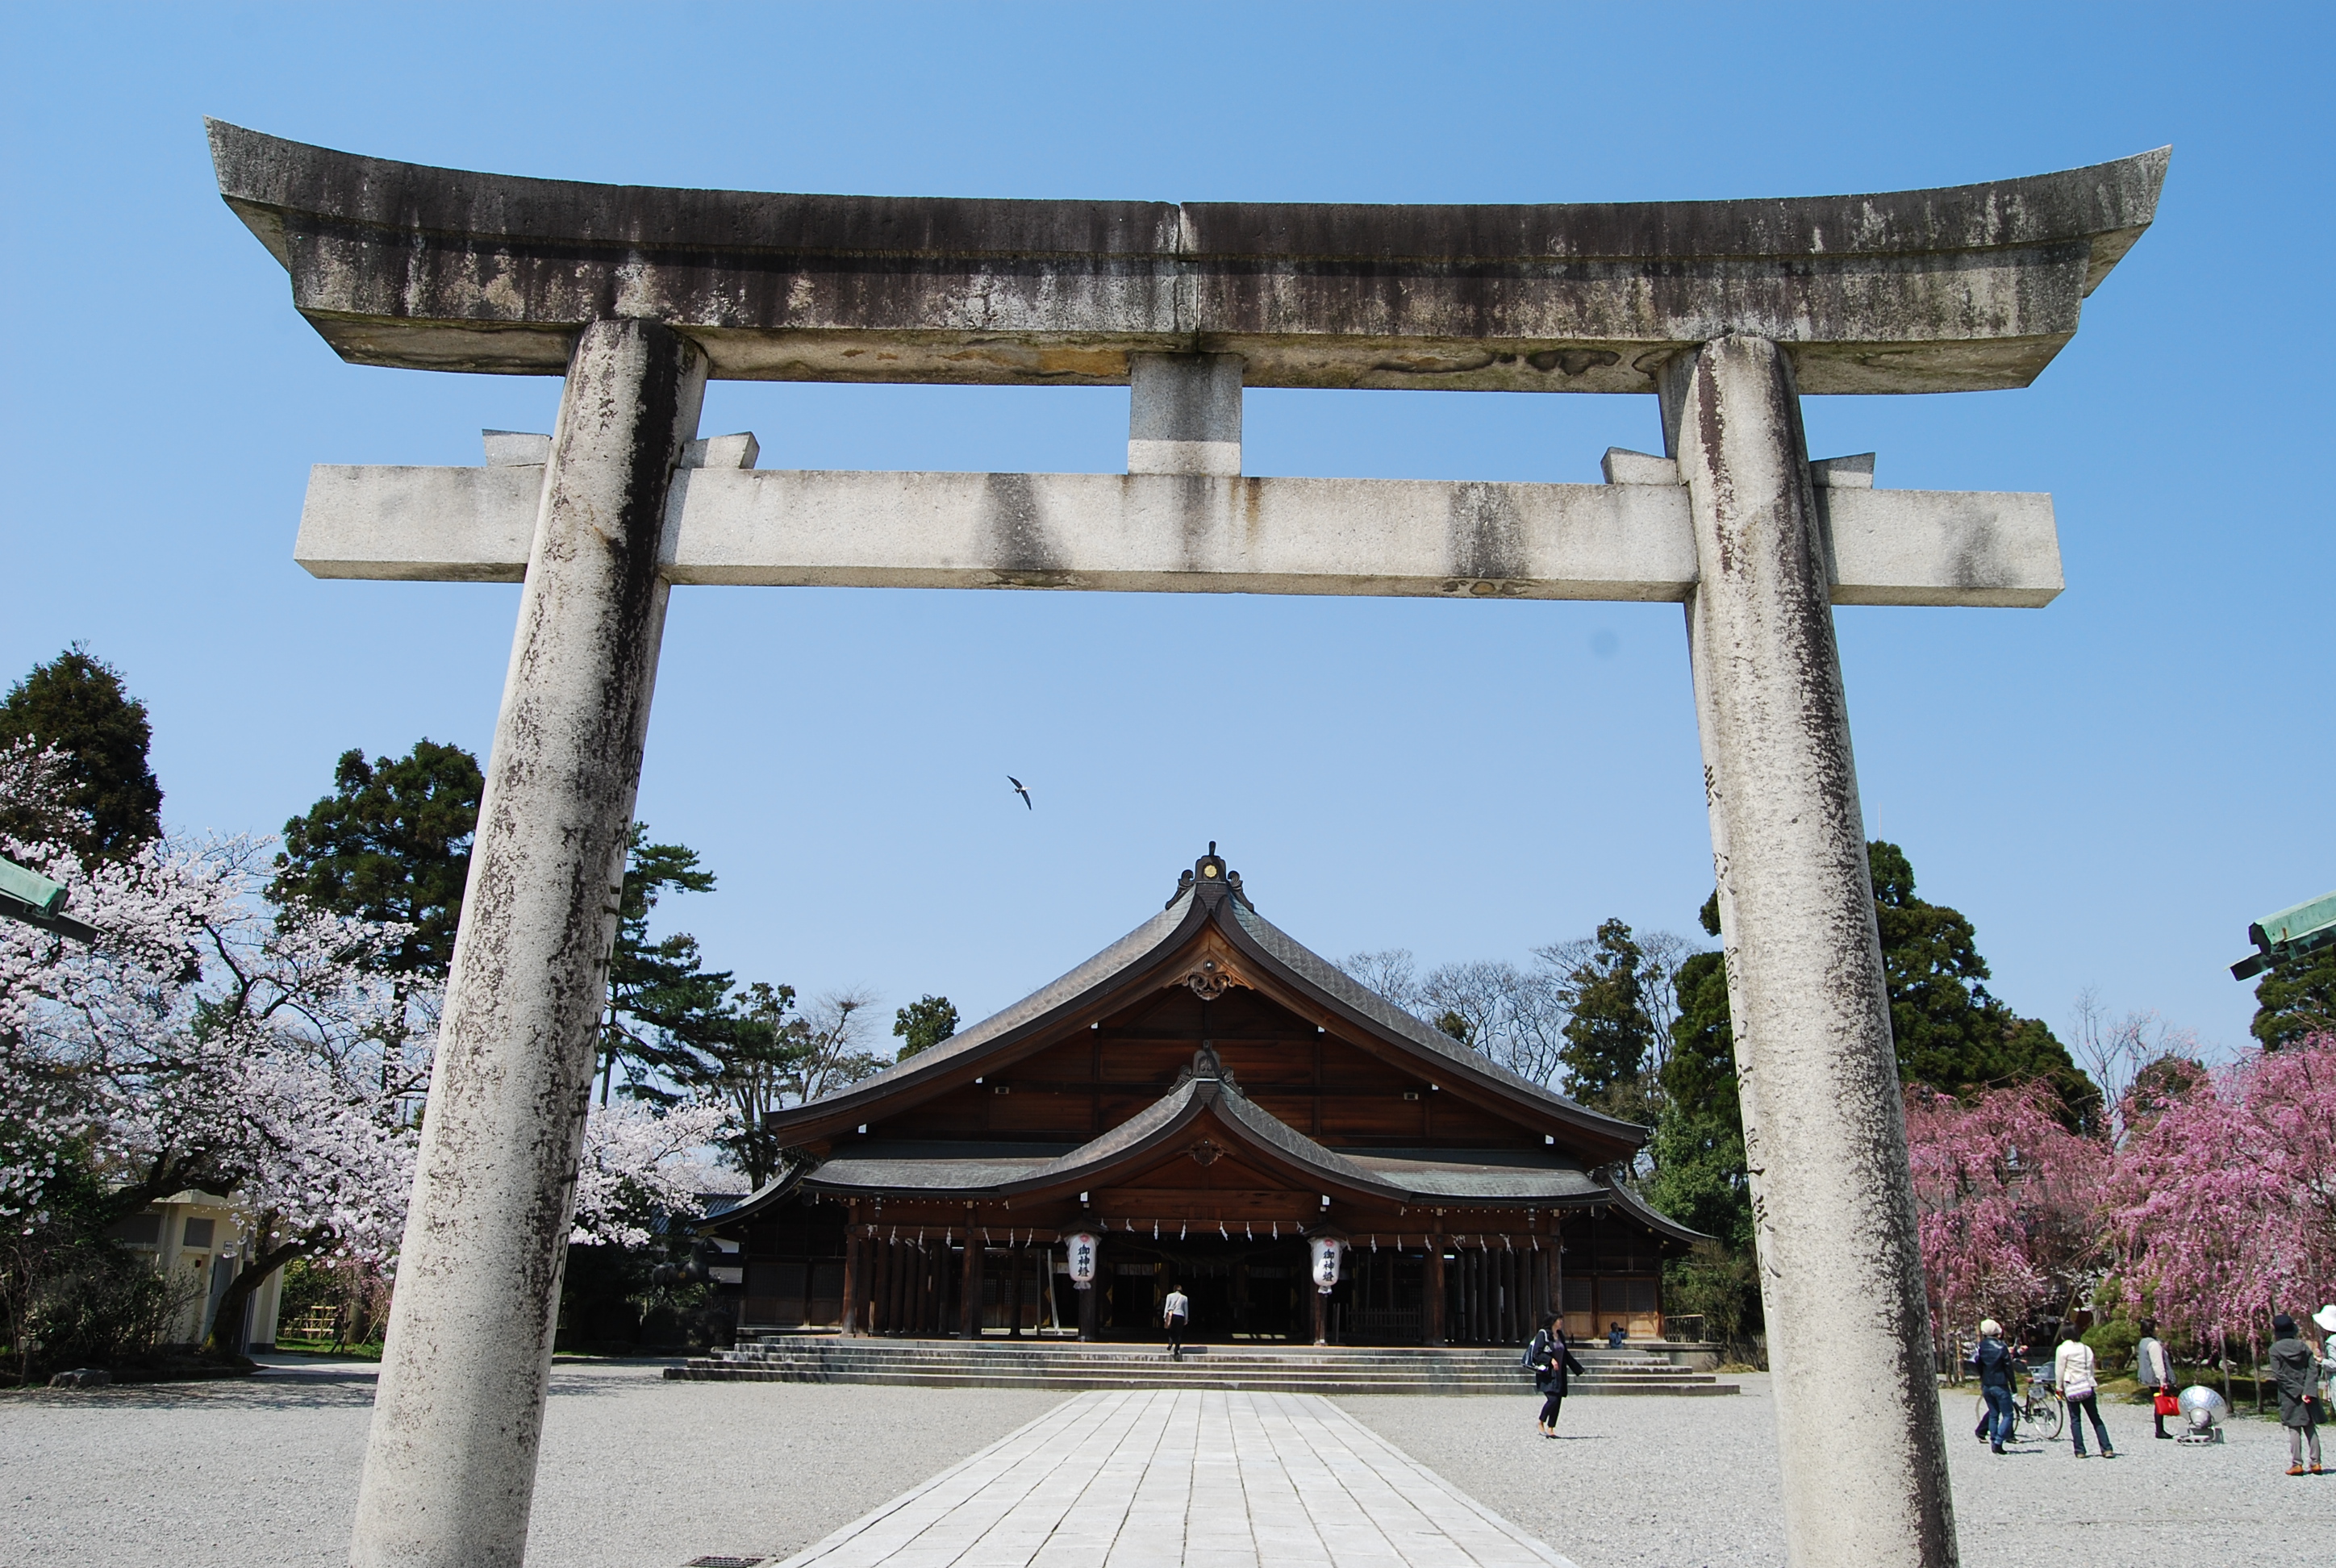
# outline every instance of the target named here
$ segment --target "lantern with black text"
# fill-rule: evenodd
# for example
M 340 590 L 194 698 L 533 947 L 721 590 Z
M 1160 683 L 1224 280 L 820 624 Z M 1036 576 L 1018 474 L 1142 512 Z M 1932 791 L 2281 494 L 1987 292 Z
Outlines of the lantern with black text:
M 1100 1237 L 1092 1232 L 1080 1231 L 1064 1237 L 1068 1271 L 1076 1290 L 1089 1290 L 1095 1277 L 1100 1242 Z
M 1316 1233 L 1310 1240 L 1312 1278 L 1319 1292 L 1327 1296 L 1338 1282 L 1347 1240 L 1343 1235 L 1328 1232 Z

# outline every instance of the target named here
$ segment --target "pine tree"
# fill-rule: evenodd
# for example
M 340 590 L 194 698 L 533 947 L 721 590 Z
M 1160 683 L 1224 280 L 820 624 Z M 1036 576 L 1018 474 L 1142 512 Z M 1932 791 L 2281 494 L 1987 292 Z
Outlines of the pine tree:
M 67 830 L 68 841 L 84 862 L 122 861 L 161 836 L 162 792 L 148 765 L 151 732 L 145 706 L 126 693 L 118 670 L 91 656 L 77 642 L 50 662 L 37 666 L 0 701 L 0 747 L 17 741 L 54 749 L 64 758 L 68 805 L 87 819 Z M 0 821 L 0 828 L 20 837 L 38 837 L 37 824 Z
M 892 1033 L 903 1040 L 896 1054 L 896 1060 L 906 1060 L 954 1035 L 959 1019 L 958 1008 L 944 996 L 927 995 L 915 1004 L 898 1009 Z
M 344 752 L 336 765 L 334 792 L 287 823 L 268 896 L 280 905 L 297 898 L 341 915 L 411 926 L 413 931 L 386 954 L 387 969 L 443 979 L 450 969 L 484 782 L 475 757 L 462 748 L 423 739 L 403 758 L 379 757 L 369 765 L 361 750 Z
M 1563 978 L 1570 1016 L 1562 1032 L 1566 1043 L 1558 1053 L 1567 1070 L 1573 1097 L 1621 1115 L 1643 1109 L 1646 1097 L 1640 1082 L 1655 1030 L 1646 1005 L 1640 967 L 1642 955 L 1627 923 L 1611 918 L 1599 925 L 1590 954 Z
M 2276 959 L 2255 989 L 2258 1008 L 2250 1030 L 2267 1049 L 2279 1049 L 2314 1033 L 2336 1032 L 2336 945 L 2326 945 L 2302 955 L 2290 954 Z
M 652 941 L 647 933 L 649 917 L 665 892 L 711 892 L 715 876 L 699 867 L 697 852 L 683 845 L 649 843 L 647 824 L 635 823 L 629 832 L 627 866 L 619 895 L 618 932 L 609 962 L 608 996 L 600 1027 L 600 1102 L 608 1103 L 619 1065 L 625 1068 L 625 1091 L 634 1097 L 667 1104 L 678 1098 L 664 1081 L 684 1081 L 696 1070 L 696 1052 L 723 1039 L 734 1026 L 725 1005 L 735 978 L 730 971 L 706 971 L 697 941 L 686 932 Z

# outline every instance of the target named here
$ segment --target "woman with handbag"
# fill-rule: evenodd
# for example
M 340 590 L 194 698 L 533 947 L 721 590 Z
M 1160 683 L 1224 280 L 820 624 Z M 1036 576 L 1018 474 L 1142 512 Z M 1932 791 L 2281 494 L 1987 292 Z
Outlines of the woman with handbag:
M 2288 1475 L 2306 1475 L 2303 1459 L 2308 1439 L 2311 1475 L 2322 1475 L 2321 1442 L 2316 1429 L 2322 1417 L 2320 1359 L 2311 1345 L 2299 1337 L 2297 1323 L 2283 1312 L 2273 1317 L 2273 1328 L 2278 1337 L 2270 1348 L 2269 1355 L 2279 1393 L 2281 1423 L 2288 1429 L 2291 1461 Z
M 2083 1417 L 2088 1415 L 2099 1443 L 2104 1459 L 2117 1456 L 2098 1409 L 2094 1351 L 2080 1339 L 2073 1324 L 2064 1327 L 2064 1338 L 2055 1356 L 2055 1378 L 2066 1405 L 2076 1458 L 2086 1457 Z
M 2141 1389 L 2152 1393 L 2156 1438 L 2173 1438 L 2165 1425 L 2166 1417 L 2179 1412 L 2169 1351 L 2157 1336 L 2157 1325 L 2154 1318 L 2145 1318 L 2138 1322 L 2141 1337 L 2136 1347 L 2136 1380 Z

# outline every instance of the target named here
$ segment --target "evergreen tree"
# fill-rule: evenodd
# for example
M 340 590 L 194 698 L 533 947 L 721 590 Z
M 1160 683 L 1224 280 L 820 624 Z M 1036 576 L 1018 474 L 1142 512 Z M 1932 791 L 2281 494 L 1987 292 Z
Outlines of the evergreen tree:
M 85 862 L 122 861 L 162 835 L 159 812 L 163 794 L 149 766 L 151 728 L 143 704 L 127 695 L 118 671 L 74 644 L 50 662 L 36 666 L 0 702 L 0 746 L 21 741 L 54 749 L 63 755 L 69 787 L 65 803 L 87 818 L 67 831 L 70 844 Z M 39 836 L 33 824 L 0 821 L 0 827 L 24 837 Z
M 688 1081 L 698 1066 L 692 1052 L 725 1041 L 735 1027 L 725 1005 L 735 978 L 730 971 L 706 971 L 695 937 L 680 932 L 653 942 L 648 936 L 649 916 L 666 892 L 706 892 L 715 889 L 715 874 L 699 868 L 697 853 L 685 845 L 648 843 L 647 824 L 635 823 L 629 832 L 627 866 L 619 895 L 618 932 L 609 963 L 608 997 L 599 1028 L 600 1101 L 608 1103 L 619 1066 L 623 1066 L 627 1095 L 662 1104 L 678 1098 L 667 1083 Z
M 1758 1293 L 1753 1221 L 1724 955 L 1704 951 L 1687 958 L 1677 977 L 1679 1015 L 1672 1026 L 1673 1047 L 1661 1073 L 1662 1105 L 1649 1145 L 1654 1166 L 1643 1193 L 1656 1210 L 1715 1239 L 1698 1245 L 1692 1256 L 1665 1264 L 1665 1297 L 1674 1311 L 1703 1314 L 1708 1337 L 1727 1341 L 1757 1330 L 1764 1320 Z M 1707 932 L 1719 935 L 1716 892 L 1699 913 Z
M 1662 1105 L 1649 1145 L 1654 1166 L 1644 1194 L 1657 1209 L 1682 1223 L 1714 1236 L 1731 1249 L 1748 1250 L 1752 1243 L 1751 1206 L 1724 957 L 1708 951 L 1689 957 L 1679 975 L 1679 1016 L 1673 1027 L 1673 1048 L 1661 1074 Z
M 423 739 L 403 758 L 379 757 L 369 765 L 361 750 L 348 750 L 336 761 L 334 792 L 287 823 L 268 896 L 280 905 L 297 898 L 342 915 L 411 926 L 411 933 L 384 955 L 392 971 L 443 978 L 449 972 L 484 782 L 475 757 L 462 748 Z
M 777 1174 L 784 1157 L 784 1147 L 764 1124 L 769 1114 L 786 1106 L 807 1047 L 808 1023 L 795 1012 L 796 993 L 791 986 L 754 982 L 724 1008 L 717 1027 L 700 1030 L 681 1076 L 693 1086 L 721 1100 L 728 1113 L 722 1142 L 730 1160 L 758 1190 Z
M 1918 899 L 1911 863 L 1898 846 L 1876 840 L 1868 849 L 1901 1080 L 1961 1096 L 1978 1089 L 2044 1080 L 2051 1084 L 2069 1123 L 2088 1125 L 2100 1114 L 2100 1093 L 2078 1068 L 2065 1047 L 2042 1021 L 2021 1018 L 1985 989 L 1990 969 L 1977 950 L 1973 927 L 1958 911 Z
M 1641 1082 L 1655 1028 L 1647 1008 L 1640 969 L 1642 954 L 1626 923 L 1611 918 L 1599 925 L 1590 954 L 1563 978 L 1570 1016 L 1561 1033 L 1567 1043 L 1560 1050 L 1574 1098 L 1626 1117 L 1644 1111 L 1647 1096 Z
M 2336 943 L 2300 955 L 2291 954 L 2276 959 L 2255 989 L 2258 1008 L 2250 1030 L 2267 1050 L 2292 1045 L 2312 1033 L 2336 1032 Z
M 896 1060 L 906 1060 L 951 1037 L 955 1033 L 959 1019 L 958 1008 L 944 996 L 927 995 L 915 1003 L 897 1010 L 892 1034 L 904 1041 L 896 1053 Z

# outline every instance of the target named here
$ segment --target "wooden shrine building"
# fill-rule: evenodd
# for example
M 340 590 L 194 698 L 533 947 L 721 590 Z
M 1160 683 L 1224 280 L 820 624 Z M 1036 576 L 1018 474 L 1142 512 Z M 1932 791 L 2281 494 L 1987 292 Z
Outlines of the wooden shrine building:
M 728 1253 L 721 1274 L 741 1281 L 741 1328 L 839 1326 L 844 1334 L 949 1335 L 1083 1332 L 1086 1337 L 1155 1338 L 1167 1290 L 1180 1284 L 1192 1301 L 1194 1337 L 1373 1344 L 1519 1343 L 1540 1313 L 1561 1300 L 1569 1332 L 1585 1336 L 1622 1320 L 1636 1339 L 1661 1333 L 1660 1263 L 1698 1238 L 1640 1203 L 1618 1180 L 1648 1135 L 1505 1070 L 1370 991 L 1262 919 L 1212 844 L 1162 912 L 1048 987 L 881 1075 L 768 1119 L 792 1153 L 786 1174 L 702 1227 Z M 1061 1242 L 1082 1232 L 1102 1238 L 1091 1289 L 1075 1289 Z M 1309 1238 L 1344 1238 L 1338 1283 L 1322 1296 L 1309 1270 Z

